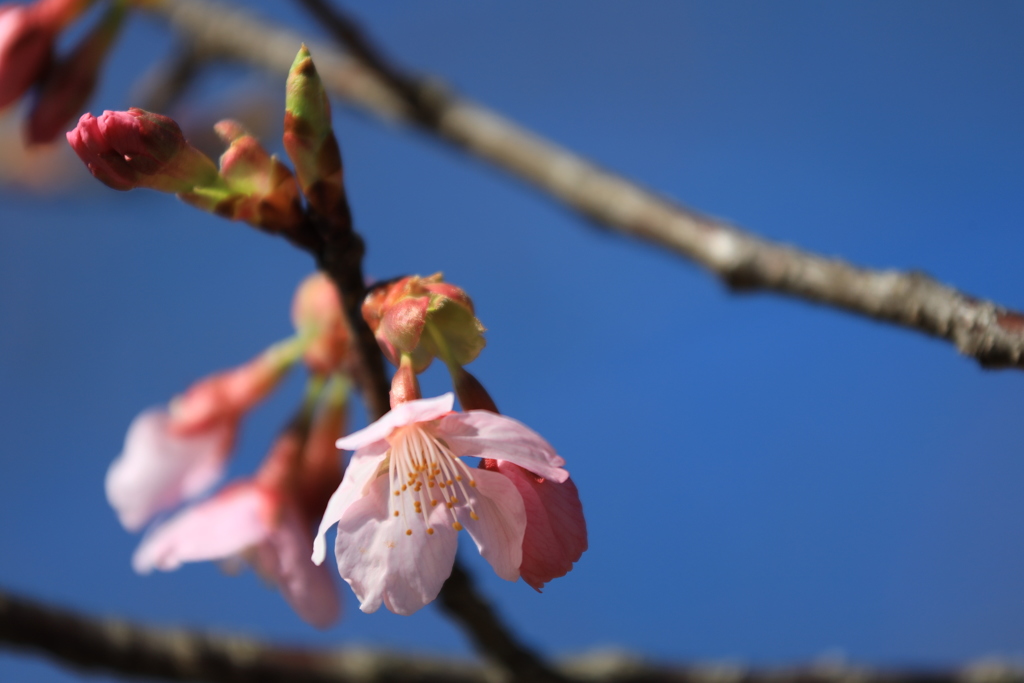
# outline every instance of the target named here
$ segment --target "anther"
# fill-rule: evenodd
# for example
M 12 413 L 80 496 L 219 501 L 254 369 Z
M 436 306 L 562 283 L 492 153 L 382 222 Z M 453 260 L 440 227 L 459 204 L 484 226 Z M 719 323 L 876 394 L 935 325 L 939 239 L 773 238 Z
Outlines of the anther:
M 393 512 L 393 516 L 399 516 L 399 514 L 400 514 L 398 510 L 396 510 Z
M 472 487 L 476 487 L 477 484 L 476 484 L 475 480 L 470 480 L 469 485 Z
M 429 535 L 433 535 L 434 534 L 434 530 L 433 529 L 428 527 L 427 531 L 425 532 Z
M 461 475 L 456 475 L 455 480 L 461 482 L 462 480 L 462 479 Z
M 406 534 L 407 536 L 411 536 L 412 534 L 413 533 L 411 529 L 407 529 Z
M 470 517 L 475 521 L 479 521 L 479 517 L 475 511 L 471 511 L 470 513 Z
M 462 525 L 458 522 L 454 522 L 452 526 L 457 531 L 459 531 L 463 529 Z

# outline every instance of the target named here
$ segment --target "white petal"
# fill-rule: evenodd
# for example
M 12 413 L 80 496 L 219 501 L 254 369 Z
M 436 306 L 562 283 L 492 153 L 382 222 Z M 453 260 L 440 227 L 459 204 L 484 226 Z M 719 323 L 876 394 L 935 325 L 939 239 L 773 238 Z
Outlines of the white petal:
M 152 517 L 208 490 L 223 474 L 227 454 L 234 428 L 232 424 L 219 424 L 214 428 L 196 435 L 182 437 L 170 432 L 168 426 L 169 415 L 162 409 L 149 409 L 135 418 L 129 428 L 122 453 L 112 463 L 106 475 L 105 486 L 108 501 L 115 510 L 123 526 L 130 531 L 140 530 Z
M 552 446 L 537 433 L 514 419 L 487 411 L 477 410 L 464 413 L 452 413 L 442 418 L 438 427 L 438 435 L 446 441 L 456 455 L 503 460 L 515 463 L 540 476 L 559 482 L 565 481 L 570 474 L 561 467 L 566 463 L 554 450 Z
M 260 487 L 252 484 L 241 484 L 227 488 L 210 499 L 184 510 L 146 535 L 133 557 L 132 564 L 138 573 L 147 573 L 155 568 L 167 571 L 176 569 L 185 562 L 225 559 L 263 541 L 273 530 L 278 507 L 277 498 Z
M 327 567 L 319 567 L 313 564 L 308 556 L 308 551 L 311 540 L 309 530 L 291 504 L 283 509 L 278 527 L 257 548 L 253 560 L 254 567 L 262 576 L 276 585 L 290 605 L 305 621 L 318 628 L 326 628 L 336 621 L 340 613 L 340 601 L 335 584 Z
M 430 521 L 434 534 L 426 534 L 426 524 L 420 515 L 394 517 L 388 508 L 388 498 L 391 494 L 388 479 L 382 476 L 373 482 L 367 495 L 354 503 L 339 522 L 336 549 L 339 572 L 359 598 L 363 612 L 375 612 L 383 602 L 393 613 L 406 615 L 411 614 L 435 599 L 443 584 L 450 574 L 456 553 L 457 535 L 442 505 L 432 509 Z
M 522 559 L 522 546 L 527 522 L 523 499 L 511 481 L 500 474 L 481 469 L 472 472 L 477 486 L 468 488 L 471 503 L 479 519 L 472 520 L 470 506 L 461 505 L 457 508 L 460 521 L 475 541 L 480 553 L 491 565 L 501 578 L 511 581 L 517 580 Z
M 338 448 L 346 450 L 356 450 L 385 439 L 397 428 L 417 422 L 425 422 L 436 419 L 450 412 L 454 405 L 454 395 L 450 392 L 435 398 L 414 400 L 398 405 L 375 422 L 360 430 L 339 439 L 336 444 Z
M 367 494 L 370 484 L 376 476 L 387 454 L 387 443 L 373 446 L 377 450 L 365 449 L 352 456 L 344 474 L 342 482 L 329 500 L 313 543 L 312 561 L 317 565 L 322 564 L 326 556 L 326 533 L 346 512 L 358 499 Z M 387 476 L 381 477 L 387 482 Z

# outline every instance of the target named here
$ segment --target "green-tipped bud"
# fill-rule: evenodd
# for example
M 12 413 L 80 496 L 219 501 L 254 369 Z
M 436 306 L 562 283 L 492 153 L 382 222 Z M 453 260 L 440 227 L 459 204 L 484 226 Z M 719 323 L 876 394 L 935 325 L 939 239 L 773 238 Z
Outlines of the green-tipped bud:
M 434 358 L 439 358 L 450 367 L 463 366 L 473 361 L 484 347 L 483 326 L 475 316 L 472 302 L 462 289 L 441 281 L 442 275 L 438 273 L 429 277 L 409 276 L 373 291 L 363 303 L 362 313 L 388 359 L 396 365 L 407 362 L 416 373 L 426 370 Z
M 229 146 L 220 158 L 220 173 L 232 194 L 232 201 L 222 207 L 229 211 L 228 217 L 246 222 L 272 232 L 288 232 L 296 230 L 302 224 L 304 216 L 297 182 L 289 169 L 274 156 L 269 154 L 256 139 L 240 124 L 231 120 L 223 120 L 215 126 L 216 132 Z
M 346 204 L 340 151 L 332 128 L 330 106 L 326 93 L 307 48 L 304 44 L 300 49 L 289 72 L 286 88 L 286 108 L 283 140 L 285 148 L 295 167 L 300 186 L 311 207 L 322 215 L 331 217 L 343 212 Z

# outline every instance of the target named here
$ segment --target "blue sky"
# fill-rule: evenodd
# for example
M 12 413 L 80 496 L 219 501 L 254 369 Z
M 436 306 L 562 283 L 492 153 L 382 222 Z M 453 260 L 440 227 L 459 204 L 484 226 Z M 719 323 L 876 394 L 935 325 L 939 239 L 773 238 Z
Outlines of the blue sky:
M 552 657 L 614 646 L 660 660 L 787 664 L 838 653 L 860 664 L 955 665 L 990 655 L 1024 659 L 1024 471 L 1021 373 L 983 371 L 942 342 L 842 313 L 768 295 L 732 295 L 696 268 L 664 252 L 602 232 L 520 183 L 416 133 L 380 124 L 337 105 L 336 117 L 357 224 L 368 242 L 367 271 L 377 277 L 441 271 L 471 294 L 488 332 L 488 347 L 471 368 L 505 411 L 545 435 L 567 460 L 587 511 L 591 547 L 571 574 L 538 593 L 495 577 L 464 541 L 461 555 L 498 608 L 527 641 Z M 355 8 L 391 54 L 550 138 L 677 200 L 779 240 L 869 266 L 921 269 L 968 292 L 1023 309 L 1024 197 L 1024 6 L 1012 3 L 616 3 L 376 3 Z M 122 531 L 102 496 L 102 478 L 136 412 L 167 400 L 201 375 L 241 362 L 288 333 L 291 291 L 313 264 L 287 244 L 143 190 L 122 195 L 85 179 L 58 196 L 0 189 L 0 419 L 6 439 L 0 488 L 0 586 L 87 611 L 326 646 L 356 644 L 442 654 L 470 654 L 465 638 L 432 607 L 412 617 L 361 613 L 345 588 L 345 620 L 324 634 L 307 627 L 250 573 L 230 579 L 206 564 L 139 578 L 128 567 L 137 538 Z M 166 53 L 173 41 L 156 20 L 133 18 L 91 111 L 131 106 L 130 85 L 145 63 Z M 183 118 L 200 119 L 217 101 L 277 101 L 284 83 L 224 67 L 203 78 Z M 253 470 L 302 389 L 298 377 L 248 420 L 232 474 Z M 38 661 L 0 653 L 0 679 L 58 683 L 75 677 Z M 263 0 L 259 11 L 318 35 L 288 2 Z M 428 374 L 427 392 L 444 391 L 444 377 Z

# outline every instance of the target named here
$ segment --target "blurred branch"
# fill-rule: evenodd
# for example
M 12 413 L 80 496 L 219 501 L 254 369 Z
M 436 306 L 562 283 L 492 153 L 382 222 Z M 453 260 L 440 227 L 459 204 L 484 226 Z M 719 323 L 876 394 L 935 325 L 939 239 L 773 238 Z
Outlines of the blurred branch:
M 173 54 L 164 62 L 158 64 L 146 74 L 134 90 L 133 98 L 135 106 L 154 112 L 166 113 L 179 101 L 201 72 L 207 59 L 191 43 L 187 42 L 177 48 Z
M 350 35 L 345 40 L 355 59 L 325 45 L 312 46 L 324 82 L 333 93 L 365 112 L 390 120 L 403 120 L 531 184 L 605 228 L 667 248 L 707 269 L 735 291 L 767 290 L 843 309 L 877 320 L 893 323 L 952 342 L 961 352 L 988 367 L 1024 367 L 1024 316 L 993 302 L 976 299 L 920 273 L 868 269 L 766 240 L 726 223 L 685 208 L 565 150 L 474 103 L 458 97 L 434 83 L 406 76 L 377 54 L 352 21 L 335 12 Z M 239 61 L 284 74 L 301 38 L 290 31 L 264 23 L 241 10 L 229 9 L 210 0 L 145 0 L 144 4 L 217 57 Z M 308 6 L 319 5 L 319 12 L 332 11 L 322 2 L 303 0 Z
M 99 619 L 0 592 L 0 646 L 47 657 L 56 663 L 81 672 L 168 681 L 205 681 L 209 683 L 442 683 L 496 683 L 505 680 L 498 669 L 462 662 L 356 650 L 320 650 L 274 645 L 249 638 L 152 627 L 115 619 Z M 594 654 L 565 662 L 560 668 L 567 680 L 582 683 L 1021 683 L 1024 679 L 1021 670 L 996 663 L 982 664 L 960 672 L 922 671 L 876 671 L 829 663 L 798 669 L 752 670 L 730 665 L 703 667 L 670 667 L 650 665 L 624 655 Z

